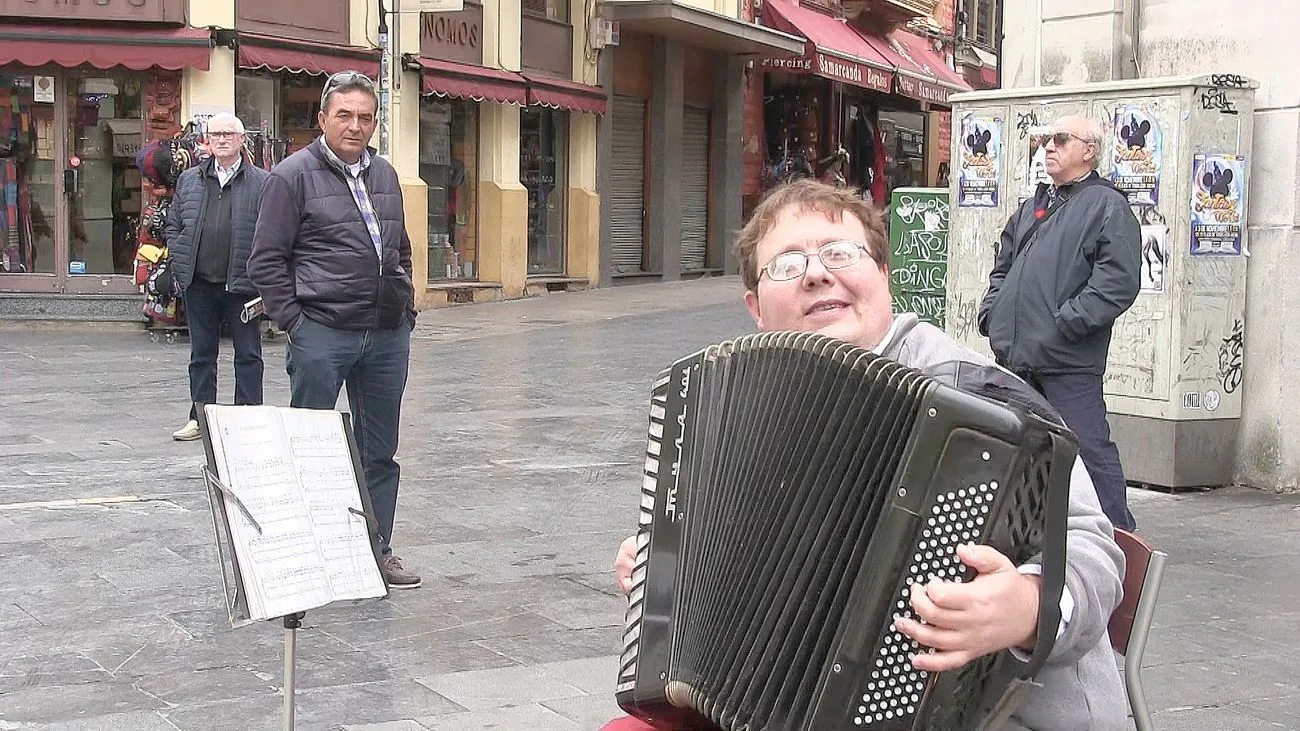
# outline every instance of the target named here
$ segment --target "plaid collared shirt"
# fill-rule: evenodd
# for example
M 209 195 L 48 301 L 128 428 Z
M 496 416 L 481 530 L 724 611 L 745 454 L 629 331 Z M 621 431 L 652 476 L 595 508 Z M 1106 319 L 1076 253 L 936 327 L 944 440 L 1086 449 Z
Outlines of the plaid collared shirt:
M 363 150 L 359 163 L 351 164 L 344 163 L 323 139 L 321 146 L 329 163 L 342 172 L 349 185 L 351 192 L 374 245 L 380 264 L 381 274 L 383 257 L 381 232 L 377 217 L 361 176 L 371 163 L 371 157 L 368 150 Z

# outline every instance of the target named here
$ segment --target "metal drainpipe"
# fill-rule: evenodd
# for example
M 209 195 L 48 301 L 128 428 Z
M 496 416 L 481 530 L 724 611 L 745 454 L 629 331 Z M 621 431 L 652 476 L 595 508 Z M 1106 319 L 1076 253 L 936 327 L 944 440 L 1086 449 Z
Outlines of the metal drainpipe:
M 1130 0 L 1130 10 L 1129 27 L 1132 73 L 1128 78 L 1139 78 L 1143 75 L 1139 62 L 1140 43 L 1143 0 Z

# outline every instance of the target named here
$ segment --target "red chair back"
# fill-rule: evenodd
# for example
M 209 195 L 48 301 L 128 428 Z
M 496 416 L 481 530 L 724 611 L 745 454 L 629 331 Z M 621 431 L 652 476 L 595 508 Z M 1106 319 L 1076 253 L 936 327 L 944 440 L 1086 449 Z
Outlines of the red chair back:
M 1145 541 L 1128 531 L 1116 528 L 1114 532 L 1116 542 L 1124 553 L 1126 560 L 1126 568 L 1123 580 L 1123 598 L 1113 613 L 1109 623 L 1109 635 L 1114 650 L 1121 655 L 1127 654 L 1137 606 L 1144 586 L 1152 553 L 1157 550 Z

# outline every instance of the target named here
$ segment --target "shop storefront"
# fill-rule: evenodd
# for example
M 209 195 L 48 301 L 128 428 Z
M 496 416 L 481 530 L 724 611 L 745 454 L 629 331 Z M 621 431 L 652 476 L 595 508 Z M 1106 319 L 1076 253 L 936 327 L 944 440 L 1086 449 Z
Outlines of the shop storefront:
M 467 2 L 462 11 L 424 16 L 421 26 L 421 54 L 407 59 L 407 67 L 420 71 L 422 88 L 419 131 L 419 173 L 428 193 L 428 288 L 437 290 L 498 289 L 505 297 L 522 295 L 530 278 L 561 281 L 569 275 L 573 207 L 570 194 L 575 115 L 604 113 L 604 91 L 571 81 L 573 38 L 565 3 L 552 1 L 524 4 L 522 20 L 521 72 L 483 66 L 482 6 Z M 518 149 L 517 172 L 484 167 L 489 158 L 507 164 L 500 152 Z M 509 243 L 518 235 L 526 245 L 516 250 Z M 518 139 L 503 140 L 505 132 Z
M 133 263 L 141 212 L 150 200 L 134 158 L 145 142 L 179 132 L 181 69 L 207 69 L 210 62 L 210 33 L 205 30 L 121 22 L 113 6 L 90 6 L 79 9 L 79 20 L 98 21 L 92 26 L 65 26 L 0 24 L 0 208 L 0 291 L 54 294 L 134 294 Z M 160 20 L 169 20 L 175 9 L 170 1 L 150 4 Z M 30 10 L 37 21 L 49 17 L 43 6 Z
M 761 94 L 761 145 L 750 151 L 745 166 L 757 170 L 746 176 L 749 201 L 779 183 L 803 177 L 813 177 L 855 189 L 872 201 L 885 202 L 895 188 L 935 186 L 947 149 L 940 149 L 938 112 L 947 108 L 948 95 L 968 87 L 921 38 L 901 30 L 881 36 L 857 30 L 818 8 L 798 5 L 786 0 L 769 0 L 763 7 L 763 24 L 807 39 L 804 55 L 793 59 L 763 59 L 758 66 L 765 72 L 755 91 Z
M 573 158 L 571 140 L 575 115 L 602 115 L 607 111 L 604 89 L 573 82 L 573 28 L 569 23 L 569 3 L 565 0 L 528 0 L 523 3 L 521 22 L 521 75 L 527 83 L 527 103 L 520 116 L 520 182 L 527 191 L 528 203 L 527 225 L 528 241 L 527 277 L 538 279 L 564 279 L 570 275 L 570 168 Z
M 519 75 L 482 66 L 483 6 L 466 2 L 462 11 L 451 13 L 427 14 L 422 17 L 420 57 L 410 59 L 410 67 L 420 71 L 422 87 L 419 129 L 419 175 L 427 187 L 428 225 L 427 281 L 430 286 L 474 282 L 480 279 L 481 249 L 479 242 L 480 121 L 484 104 L 525 105 L 527 88 Z

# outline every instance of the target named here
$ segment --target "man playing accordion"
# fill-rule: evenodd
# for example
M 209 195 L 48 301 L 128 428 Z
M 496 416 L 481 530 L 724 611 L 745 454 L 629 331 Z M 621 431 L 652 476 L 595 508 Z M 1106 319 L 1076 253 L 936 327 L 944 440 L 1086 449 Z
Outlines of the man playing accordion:
M 952 360 L 992 366 L 989 359 L 952 341 L 944 332 L 907 313 L 893 314 L 889 282 L 887 234 L 879 211 L 847 192 L 816 181 L 802 180 L 776 189 L 758 206 L 737 239 L 736 249 L 746 290 L 744 300 L 760 331 L 809 331 L 846 341 L 921 371 Z M 1035 677 L 1035 685 L 1011 719 L 1010 728 L 1094 731 L 1129 728 L 1125 695 L 1107 633 L 1109 618 L 1122 597 L 1124 560 L 1084 464 L 1077 458 L 1070 476 L 1066 574 L 1057 639 L 1045 666 Z M 915 668 L 932 672 L 955 670 L 984 655 L 1009 649 L 1026 655 L 1034 648 L 1039 614 L 1039 565 L 1019 565 L 989 546 L 969 545 L 957 549 L 960 560 L 978 574 L 966 583 L 933 580 L 911 595 L 912 609 L 925 623 L 899 619 L 897 629 L 933 651 L 914 657 Z M 619 588 L 628 593 L 637 550 L 635 536 L 624 541 L 614 564 Z M 647 728 L 626 718 L 626 728 Z M 609 725 L 623 729 L 625 720 Z

